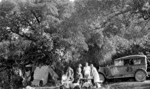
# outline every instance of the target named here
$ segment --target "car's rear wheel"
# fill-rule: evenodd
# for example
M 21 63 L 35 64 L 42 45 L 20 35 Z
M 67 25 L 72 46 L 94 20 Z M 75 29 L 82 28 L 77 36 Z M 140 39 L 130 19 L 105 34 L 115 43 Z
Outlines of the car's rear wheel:
M 100 73 L 99 75 L 101 83 L 104 83 L 105 81 L 105 76 L 104 75 Z
M 141 82 L 146 80 L 146 74 L 143 70 L 139 70 L 135 73 L 135 77 L 136 81 Z

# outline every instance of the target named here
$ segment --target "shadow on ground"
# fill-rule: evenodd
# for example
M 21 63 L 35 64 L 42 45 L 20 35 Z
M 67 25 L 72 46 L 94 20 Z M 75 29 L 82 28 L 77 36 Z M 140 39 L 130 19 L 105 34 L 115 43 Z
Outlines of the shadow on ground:
M 142 82 L 137 82 L 132 79 L 128 82 L 127 81 L 117 82 L 111 82 L 113 81 L 106 83 L 108 84 L 104 84 L 103 86 L 104 87 L 100 89 L 150 89 L 150 80 L 149 80 Z
M 150 80 L 148 79 L 147 81 L 141 82 L 137 82 L 133 79 L 129 79 L 129 80 L 126 79 L 122 80 L 122 79 L 118 81 L 116 80 L 110 80 L 105 83 L 107 84 L 103 84 L 101 88 L 91 88 L 94 89 L 150 89 Z M 41 87 L 43 88 L 39 87 L 34 89 L 61 89 L 57 87 L 58 88 L 50 87 Z

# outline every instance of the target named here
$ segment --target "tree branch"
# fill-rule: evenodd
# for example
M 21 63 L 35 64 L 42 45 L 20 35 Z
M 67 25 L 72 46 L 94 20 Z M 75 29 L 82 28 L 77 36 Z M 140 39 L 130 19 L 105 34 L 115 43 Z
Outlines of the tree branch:
M 16 34 L 19 35 L 19 36 L 24 38 L 24 37 L 29 40 L 32 41 L 36 42 L 36 40 L 31 38 L 32 37 L 29 37 L 26 35 L 25 34 L 23 35 L 18 32 L 13 31 L 13 29 L 9 29 L 11 32 Z M 16 29 L 19 30 L 20 27 L 18 25 Z
M 35 12 L 32 10 L 31 11 L 31 12 L 36 19 L 39 24 L 40 22 L 40 21 L 37 16 Z
M 31 23 L 25 18 L 22 16 L 23 20 L 28 23 L 29 27 L 30 26 L 34 31 L 35 29 Z
M 14 31 L 11 29 L 10 30 L 10 31 L 18 35 L 31 41 L 35 43 L 35 45 L 36 43 L 38 47 L 38 44 L 36 42 L 38 41 L 34 39 L 30 37 L 29 37 L 26 35 L 25 34 L 23 35 Z M 42 49 L 38 49 L 40 50 L 46 55 L 50 58 L 49 52 L 44 51 L 44 49 L 40 48 Z M 17 26 L 18 31 L 19 30 L 19 26 Z
M 141 29 L 142 30 L 144 30 L 146 26 L 150 20 L 149 18 L 147 21 Z
M 106 27 L 104 26 L 115 17 L 128 12 L 132 10 L 131 8 L 129 9 L 128 9 L 112 14 L 114 15 L 108 16 L 108 17 L 104 22 L 102 26 L 102 27 Z

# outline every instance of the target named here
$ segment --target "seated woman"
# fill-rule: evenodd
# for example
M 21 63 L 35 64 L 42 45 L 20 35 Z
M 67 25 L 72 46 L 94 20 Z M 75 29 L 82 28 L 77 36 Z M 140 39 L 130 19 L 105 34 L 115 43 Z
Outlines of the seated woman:
M 70 67 L 68 67 L 67 71 L 67 75 L 69 79 L 69 81 L 72 81 L 73 83 L 74 79 L 74 72 L 72 68 Z
M 72 81 L 71 82 L 67 74 L 67 73 L 68 72 L 64 73 L 63 74 L 61 80 L 62 87 L 69 88 L 71 87 Z

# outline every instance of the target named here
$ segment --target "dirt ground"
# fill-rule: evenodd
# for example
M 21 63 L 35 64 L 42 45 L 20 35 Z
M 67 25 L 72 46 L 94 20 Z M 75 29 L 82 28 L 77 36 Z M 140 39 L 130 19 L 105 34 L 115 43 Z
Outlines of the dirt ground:
M 137 82 L 131 79 L 132 80 L 128 80 L 124 79 L 126 80 L 121 80 L 117 82 L 115 82 L 111 81 L 111 80 L 106 83 L 107 84 L 102 85 L 102 88 L 98 88 L 101 89 L 150 89 L 150 79 L 147 80 L 143 82 Z M 38 87 L 35 89 L 58 89 L 60 88 L 50 87 Z M 95 89 L 97 88 L 92 88 Z
M 116 83 L 108 84 L 104 85 L 102 89 L 150 89 L 150 80 L 148 80 L 144 82 L 124 82 Z
M 150 89 L 150 80 L 143 82 L 118 82 L 120 83 L 116 82 L 118 83 L 113 83 L 107 84 L 102 86 L 102 88 L 97 88 L 98 89 Z M 42 87 L 44 88 L 39 87 L 35 89 L 58 89 L 60 88 L 48 87 Z M 96 89 L 96 88 L 92 88 L 95 89 Z

